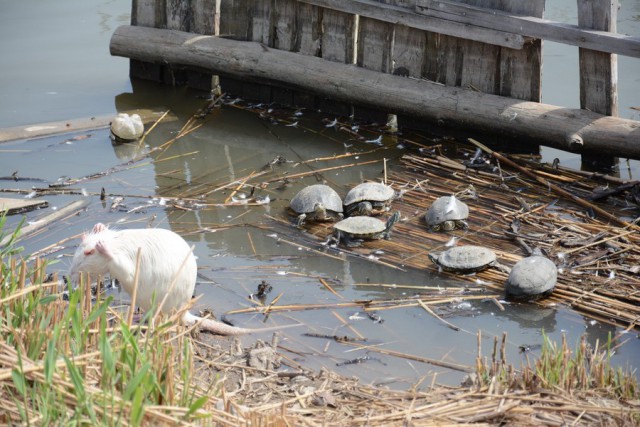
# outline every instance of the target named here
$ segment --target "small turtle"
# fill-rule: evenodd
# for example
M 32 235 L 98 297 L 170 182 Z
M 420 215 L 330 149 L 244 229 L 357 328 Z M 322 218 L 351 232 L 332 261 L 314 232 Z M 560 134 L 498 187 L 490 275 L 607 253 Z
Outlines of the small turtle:
M 293 211 L 298 214 L 297 221 L 297 226 L 302 226 L 306 220 L 321 221 L 332 221 L 338 218 L 342 218 L 343 207 L 341 199 L 337 192 L 327 185 L 319 184 L 306 187 L 299 191 L 291 201 L 290 206 Z
M 388 210 L 389 205 L 395 196 L 395 192 L 391 187 L 381 183 L 373 182 L 367 182 L 358 185 L 350 190 L 347 194 L 343 202 L 346 216 L 357 216 L 376 215 Z
M 534 255 L 522 259 L 514 265 L 505 284 L 505 294 L 508 299 L 517 300 L 536 300 L 548 296 L 554 289 L 557 279 L 557 267 L 552 261 L 541 255 L 541 252 L 534 251 Z
M 341 240 L 349 247 L 353 247 L 360 246 L 363 240 L 388 239 L 390 236 L 391 230 L 394 224 L 399 221 L 401 214 L 397 211 L 385 222 L 375 218 L 367 216 L 353 216 L 340 221 L 333 226 L 334 230 L 334 234 L 330 240 L 338 242 Z
M 465 229 L 468 227 L 466 221 L 469 214 L 469 210 L 467 205 L 459 200 L 453 195 L 451 196 L 444 196 L 436 199 L 430 207 L 425 215 L 425 219 L 427 224 L 432 231 L 451 231 L 457 229 Z
M 465 273 L 479 271 L 491 266 L 498 266 L 496 254 L 491 250 L 487 248 L 478 246 L 466 245 L 468 246 L 460 246 L 451 248 L 444 252 L 430 253 L 428 255 L 431 261 L 446 271 Z

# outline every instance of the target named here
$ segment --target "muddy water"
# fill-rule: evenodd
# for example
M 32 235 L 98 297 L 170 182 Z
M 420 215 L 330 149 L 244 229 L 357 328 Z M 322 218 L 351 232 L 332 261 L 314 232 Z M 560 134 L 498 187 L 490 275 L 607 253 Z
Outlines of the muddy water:
M 494 336 L 508 332 L 508 359 L 516 363 L 521 357 L 519 346 L 540 344 L 543 331 L 558 341 L 563 333 L 572 344 L 586 331 L 590 343 L 601 342 L 616 329 L 587 319 L 562 307 L 551 309 L 510 307 L 501 313 L 491 301 L 449 304 L 446 320 L 462 329 L 456 333 L 419 307 L 379 311 L 384 323 L 374 323 L 356 308 L 334 308 L 339 303 L 356 300 L 402 298 L 420 291 L 420 287 L 445 288 L 458 285 L 423 271 L 402 271 L 357 258 L 341 258 L 319 246 L 317 240 L 287 223 L 286 206 L 299 187 L 317 182 L 313 175 L 297 181 L 282 191 L 270 186 L 255 195 L 270 197 L 268 205 L 220 207 L 230 195 L 229 190 L 212 192 L 205 200 L 210 205 L 193 210 L 167 209 L 171 197 L 193 197 L 258 172 L 278 155 L 292 162 L 273 166 L 276 172 L 300 173 L 311 170 L 297 161 L 371 149 L 372 145 L 351 142 L 321 123 L 322 114 L 305 113 L 298 128 L 275 125 L 253 113 L 227 107 L 213 112 L 207 125 L 172 145 L 170 151 L 121 171 L 74 186 L 91 196 L 89 210 L 22 242 L 28 254 L 60 242 L 60 248 L 46 256 L 59 262 L 50 268 L 65 271 L 76 240 L 64 241 L 100 221 L 119 227 L 167 227 L 181 233 L 195 248 L 202 274 L 196 293 L 203 295 L 198 306 L 212 308 L 217 314 L 253 305 L 248 297 L 263 280 L 273 286 L 266 303 L 282 293 L 277 305 L 326 303 L 330 308 L 270 315 L 267 324 L 300 322 L 307 326 L 287 331 L 284 346 L 295 351 L 287 354 L 291 359 L 313 368 L 324 366 L 366 381 L 396 385 L 430 384 L 436 372 L 438 382 L 456 383 L 463 375 L 454 370 L 343 346 L 326 340 L 302 336 L 305 331 L 354 336 L 358 332 L 375 347 L 455 363 L 472 365 L 476 354 L 475 331 L 483 330 L 483 347 L 487 355 Z M 178 119 L 161 124 L 146 142 L 151 149 L 168 141 L 203 102 L 195 92 L 136 82 L 132 93 L 125 59 L 108 57 L 108 40 L 115 26 L 128 22 L 128 1 L 85 1 L 83 10 L 74 9 L 75 2 L 59 2 L 50 10 L 47 2 L 29 2 L 33 9 L 15 1 L 6 4 L 0 17 L 0 52 L 13 59 L 0 74 L 0 123 L 5 126 L 95 115 L 141 107 L 163 110 L 170 109 Z M 137 146 L 112 147 L 106 130 L 100 130 L 1 145 L 0 176 L 15 171 L 52 182 L 65 177 L 79 177 L 104 171 L 137 155 Z M 564 81 L 567 67 L 577 69 L 576 51 L 547 44 L 545 50 L 544 102 L 575 107 L 577 96 L 577 81 Z M 636 119 L 640 85 L 637 59 L 620 58 L 620 116 Z M 381 164 L 328 171 L 320 175 L 343 194 L 352 183 L 381 177 Z M 631 340 L 618 350 L 612 361 L 622 366 L 640 361 L 640 340 L 630 333 Z M 638 3 L 624 1 L 620 31 L 638 35 Z M 563 0 L 548 5 L 548 18 L 573 20 L 573 1 Z M 342 164 L 383 157 L 393 158 L 401 152 L 393 140 L 384 140 L 386 149 Z M 241 326 L 259 327 L 264 319 L 240 313 L 229 318 Z M 112 211 L 113 197 L 103 203 L 97 196 L 103 186 L 109 194 L 124 195 L 123 206 Z M 545 159 L 560 156 L 565 164 L 579 165 L 579 158 L 544 148 Z M 46 196 L 52 206 L 59 207 L 78 199 L 78 195 Z M 2 182 L 2 188 L 26 189 L 43 184 L 36 182 Z M 635 162 L 620 175 L 638 179 Z M 311 164 L 315 170 L 336 165 L 335 160 Z M 363 364 L 341 364 L 362 357 L 372 358 Z M 338 295 L 333 293 L 320 282 L 321 277 Z M 39 65 L 46 59 L 47 73 Z M 30 213 L 26 219 L 33 220 L 38 213 Z M 10 224 L 15 225 L 19 217 L 11 217 Z
M 89 228 L 98 221 L 122 228 L 155 226 L 172 229 L 184 236 L 195 248 L 201 275 L 197 289 L 199 308 L 210 308 L 218 314 L 255 305 L 249 298 L 264 280 L 273 288 L 265 303 L 281 295 L 276 305 L 326 304 L 327 308 L 271 314 L 268 319 L 252 314 L 236 314 L 228 317 L 238 325 L 252 327 L 299 322 L 305 326 L 286 331 L 282 345 L 291 351 L 286 356 L 306 366 L 316 368 L 324 366 L 369 382 L 409 385 L 421 380 L 426 387 L 437 373 L 437 381 L 453 384 L 462 379 L 462 372 L 415 361 L 344 346 L 328 340 L 303 336 L 305 332 L 333 335 L 363 336 L 374 347 L 462 365 L 473 365 L 476 354 L 475 332 L 482 330 L 485 353 L 492 345 L 493 337 L 508 333 L 507 355 L 513 363 L 523 358 L 518 346 L 535 346 L 542 342 L 542 331 L 558 341 L 563 333 L 572 344 L 586 331 L 590 343 L 603 342 L 615 328 L 589 320 L 563 307 L 547 309 L 509 305 L 501 312 L 492 301 L 452 302 L 439 313 L 461 330 L 454 331 L 419 307 L 384 310 L 377 313 L 385 322 L 375 323 L 358 307 L 339 308 L 339 304 L 351 301 L 403 298 L 438 287 L 444 290 L 461 284 L 445 280 L 426 270 L 399 270 L 359 258 L 343 256 L 322 246 L 320 240 L 296 228 L 286 209 L 291 198 L 303 186 L 326 180 L 343 195 L 353 183 L 382 177 L 381 163 L 357 167 L 347 165 L 384 158 L 393 159 L 403 152 L 393 139 L 383 139 L 384 148 L 367 155 L 374 145 L 350 140 L 322 123 L 323 115 L 305 111 L 301 117 L 284 114 L 299 123 L 296 128 L 274 123 L 251 112 L 228 106 L 213 111 L 205 126 L 173 143 L 165 153 L 152 155 L 154 162 L 143 160 L 121 171 L 72 186 L 92 198 L 88 210 L 22 242 L 27 254 L 60 242 L 61 247 L 46 256 L 60 262 L 50 268 L 65 273 L 77 239 L 59 242 Z M 36 177 L 51 182 L 68 177 L 79 177 L 109 170 L 128 161 L 139 152 L 136 145 L 112 146 L 106 129 L 4 144 L 0 170 L 19 170 L 22 177 Z M 176 117 L 159 125 L 149 136 L 146 149 L 156 148 L 172 138 L 203 101 L 195 91 L 163 89 L 162 103 L 155 104 L 152 97 L 143 98 L 147 107 L 170 108 Z M 258 205 L 220 206 L 230 200 L 232 190 L 248 176 L 264 173 L 265 180 L 286 173 L 290 175 L 341 165 L 346 167 L 292 180 L 284 189 L 277 182 L 255 190 L 253 197 L 269 197 L 269 203 Z M 640 359 L 640 340 L 634 339 L 621 348 L 613 361 L 621 366 Z M 51 205 L 58 208 L 82 195 L 46 196 Z M 174 198 L 196 200 L 196 209 L 168 208 Z M 326 160 L 303 165 L 300 160 L 330 157 L 347 153 L 358 153 L 344 160 Z M 3 188 L 26 189 L 43 184 L 31 182 L 3 182 Z M 156 85 L 142 84 L 135 89 L 149 93 L 160 90 Z M 103 187 L 112 196 L 102 203 L 98 196 Z M 119 105 L 133 105 L 130 95 L 118 99 Z M 111 208 L 117 194 L 125 199 L 118 208 Z M 359 358 L 369 358 L 365 363 L 343 364 Z M 279 155 L 287 163 L 269 165 Z M 362 134 L 375 140 L 377 134 Z M 127 298 L 112 290 L 114 297 Z M 250 188 L 241 190 L 250 196 Z M 18 217 L 9 219 L 13 226 Z

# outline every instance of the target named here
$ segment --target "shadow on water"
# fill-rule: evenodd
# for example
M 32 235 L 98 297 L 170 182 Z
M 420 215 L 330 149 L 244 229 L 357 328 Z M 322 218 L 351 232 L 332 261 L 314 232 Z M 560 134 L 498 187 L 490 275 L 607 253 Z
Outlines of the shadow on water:
M 366 382 L 429 386 L 435 374 L 438 382 L 457 384 L 465 373 L 384 353 L 388 350 L 461 365 L 474 365 L 477 353 L 476 332 L 482 329 L 485 355 L 495 338 L 507 333 L 507 357 L 513 362 L 536 352 L 544 333 L 558 341 L 563 333 L 574 344 L 584 332 L 592 344 L 606 342 L 608 334 L 617 332 L 615 327 L 586 319 L 567 308 L 506 303 L 504 312 L 490 299 L 458 300 L 451 292 L 469 285 L 425 271 L 388 267 L 361 257 L 344 256 L 323 246 L 319 238 L 295 227 L 287 210 L 289 201 L 301 187 L 322 181 L 331 184 L 343 197 L 351 186 L 365 180 L 380 180 L 383 175 L 382 161 L 355 167 L 354 163 L 389 158 L 389 169 L 402 151 L 392 137 L 384 136 L 381 147 L 352 139 L 324 124 L 334 118 L 305 110 L 300 117 L 289 111 L 283 117 L 298 127 L 274 124 L 269 118 L 229 105 L 213 110 L 202 127 L 173 143 L 167 151 L 151 153 L 151 158 L 127 165 L 122 170 L 74 185 L 71 190 L 88 194 L 92 201 L 86 212 L 57 224 L 23 242 L 28 254 L 60 242 L 47 256 L 62 261 L 53 267 L 64 273 L 77 240 L 69 239 L 100 221 L 117 228 L 148 227 L 172 228 L 195 246 L 201 278 L 195 291 L 201 296 L 197 308 L 211 308 L 217 315 L 257 304 L 249 298 L 263 281 L 273 288 L 264 301 L 268 304 L 278 297 L 277 305 L 327 304 L 325 308 L 271 313 L 267 319 L 257 314 L 235 314 L 228 317 L 238 325 L 251 327 L 298 322 L 305 326 L 285 331 L 282 343 L 292 363 L 299 362 L 310 368 L 326 367 L 348 375 L 356 375 Z M 161 122 L 145 141 L 146 148 L 137 144 L 111 145 L 107 129 L 5 144 L 0 169 L 20 170 L 20 175 L 38 177 L 53 182 L 65 177 L 81 177 L 108 170 L 173 139 L 192 114 L 205 103 L 201 93 L 163 88 L 136 82 L 136 94 L 121 94 L 116 101 L 118 111 L 141 107 L 172 111 L 175 119 Z M 438 307 L 439 320 L 419 306 L 402 307 L 401 300 L 426 292 L 441 292 L 452 300 Z M 375 322 L 363 311 L 363 305 L 340 307 L 342 303 L 364 300 L 398 300 L 398 303 L 376 313 L 384 322 Z M 622 366 L 640 358 L 640 340 L 634 338 L 617 351 L 612 362 Z M 303 332 L 364 338 L 369 348 L 361 349 L 328 340 L 304 336 Z M 229 206 L 229 201 L 240 199 L 240 192 L 250 196 L 269 197 L 269 204 Z M 46 196 L 51 206 L 60 207 L 80 196 L 76 195 Z M 307 174 L 284 182 L 268 182 L 271 177 L 285 175 Z M 252 179 L 253 188 L 239 188 L 239 184 L 254 176 L 264 176 L 265 181 Z M 12 188 L 28 191 L 34 183 L 18 182 L 10 184 Z M 361 133 L 372 141 L 379 135 L 362 128 Z M 98 200 L 102 187 L 111 196 L 105 201 Z M 333 156 L 356 153 L 338 162 Z M 441 319 L 460 328 L 452 331 Z M 18 221 L 17 216 L 10 219 L 10 227 Z M 327 159 L 309 163 L 302 162 L 311 159 Z M 521 355 L 521 347 L 531 350 Z

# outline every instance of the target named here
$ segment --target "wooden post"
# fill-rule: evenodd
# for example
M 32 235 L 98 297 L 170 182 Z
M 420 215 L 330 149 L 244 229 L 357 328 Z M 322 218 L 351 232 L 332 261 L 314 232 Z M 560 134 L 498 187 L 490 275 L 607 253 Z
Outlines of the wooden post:
M 579 52 L 580 76 L 580 107 L 603 115 L 618 116 L 617 81 L 617 55 L 603 52 L 580 48 Z M 578 0 L 578 23 L 581 28 L 585 28 L 612 32 L 616 32 L 617 20 L 618 0 Z M 582 156 L 582 168 L 587 170 L 600 169 L 604 167 L 611 167 L 617 163 L 616 158 L 603 154 L 590 154 Z

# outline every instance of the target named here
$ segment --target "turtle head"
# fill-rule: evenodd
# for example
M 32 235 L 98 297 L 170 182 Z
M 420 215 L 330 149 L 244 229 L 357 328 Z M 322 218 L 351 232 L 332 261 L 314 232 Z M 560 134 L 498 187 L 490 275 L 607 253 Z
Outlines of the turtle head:
M 316 202 L 314 205 L 314 212 L 317 219 L 322 219 L 326 217 L 326 210 L 325 205 L 321 202 Z
M 440 253 L 428 253 L 428 256 L 429 258 L 434 264 L 439 265 L 439 257 Z
M 391 229 L 394 225 L 396 223 L 400 220 L 401 216 L 401 215 L 400 211 L 396 211 L 387 221 L 386 224 L 385 233 L 389 233 Z
M 354 215 L 363 216 L 368 216 L 372 214 L 373 208 L 372 204 L 368 201 L 363 201 L 359 203 L 358 204 L 354 212 Z

